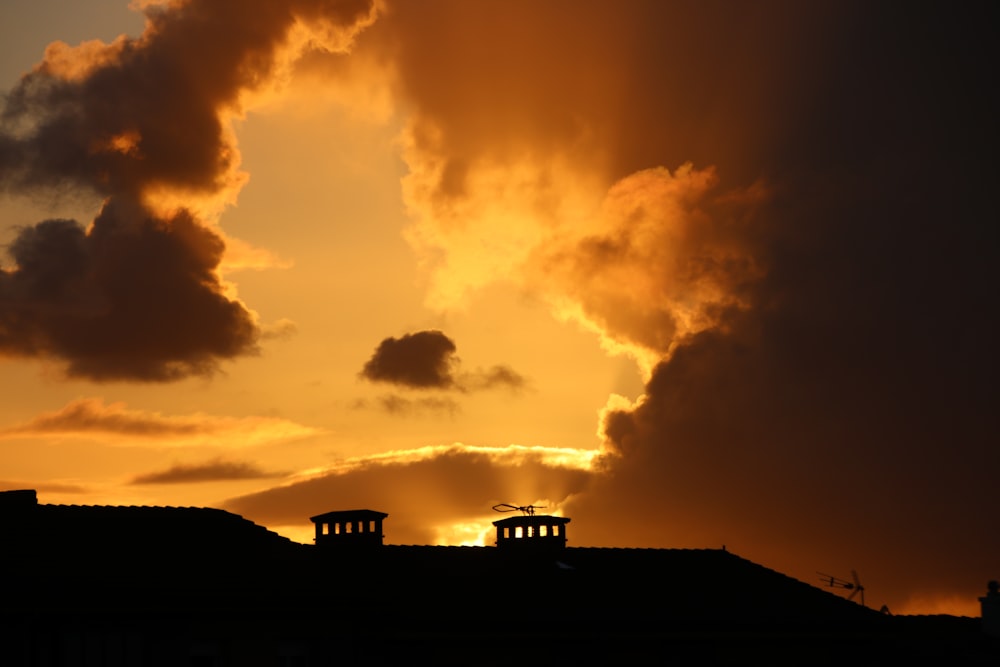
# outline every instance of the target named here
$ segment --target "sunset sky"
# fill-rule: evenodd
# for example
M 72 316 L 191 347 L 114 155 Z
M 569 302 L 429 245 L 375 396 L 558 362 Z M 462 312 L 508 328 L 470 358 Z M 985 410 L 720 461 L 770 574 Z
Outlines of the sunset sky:
M 491 544 L 494 503 L 534 504 L 570 518 L 570 546 L 720 547 L 818 586 L 817 570 L 846 578 L 857 569 L 869 604 L 899 613 L 979 614 L 977 598 L 1000 573 L 997 411 L 997 131 L 995 19 L 991 2 L 900 7 L 868 2 L 712 2 L 545 0 L 171 0 L 5 0 L 0 7 L 0 232 L 0 489 L 35 488 L 44 503 L 212 506 L 233 511 L 301 542 L 312 538 L 311 514 L 364 507 L 386 512 L 386 542 L 401 544 Z

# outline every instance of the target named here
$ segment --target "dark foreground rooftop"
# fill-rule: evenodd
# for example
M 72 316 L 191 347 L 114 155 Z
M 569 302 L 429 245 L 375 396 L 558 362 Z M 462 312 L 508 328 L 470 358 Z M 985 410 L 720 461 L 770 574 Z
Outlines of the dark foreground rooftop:
M 0 665 L 366 665 L 411 663 L 468 665 L 753 664 L 1000 664 L 1000 641 L 982 632 L 979 619 L 948 617 L 890 617 L 722 550 L 565 548 L 566 518 L 498 522 L 498 528 L 524 526 L 525 533 L 508 533 L 516 547 L 447 547 L 382 545 L 381 522 L 387 515 L 366 510 L 316 515 L 317 546 L 297 544 L 229 512 L 202 508 L 122 507 L 37 505 L 24 491 L 21 496 L 1 494 L 3 595 L 0 599 Z

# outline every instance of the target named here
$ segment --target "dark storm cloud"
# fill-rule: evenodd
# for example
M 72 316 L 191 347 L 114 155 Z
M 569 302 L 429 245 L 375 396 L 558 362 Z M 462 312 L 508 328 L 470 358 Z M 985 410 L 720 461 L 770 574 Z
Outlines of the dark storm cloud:
M 854 3 L 773 0 L 737 3 L 715 0 L 693 3 L 656 0 L 629 0 L 611 7 L 601 0 L 483 0 L 473 3 L 450 0 L 429 0 L 420 3 L 388 2 L 388 10 L 357 44 L 360 51 L 372 48 L 393 56 L 400 92 L 414 108 L 418 149 L 440 153 L 435 198 L 441 202 L 471 196 L 468 177 L 486 160 L 508 160 L 524 154 L 563 155 L 607 171 L 614 178 L 661 165 L 673 169 L 687 161 L 702 169 L 727 157 L 726 179 L 743 186 L 762 176 L 761 149 L 771 145 L 790 118 L 809 106 L 797 97 L 822 85 L 814 68 L 836 60 L 843 45 L 834 28 L 863 19 Z
M 88 43 L 74 50 L 58 41 L 49 47 L 45 59 L 6 96 L 2 117 L 0 184 L 8 188 L 75 185 L 90 188 L 103 195 L 140 194 L 162 185 L 184 191 L 214 193 L 230 185 L 239 159 L 222 114 L 240 112 L 241 96 L 270 82 L 296 21 L 325 22 L 338 31 L 344 41 L 373 11 L 369 0 L 290 0 L 286 2 L 247 2 L 231 0 L 186 0 L 147 8 L 148 25 L 141 38 L 120 38 L 110 45 Z
M 217 459 L 208 462 L 188 464 L 177 463 L 166 470 L 137 475 L 129 483 L 133 485 L 174 484 L 263 479 L 282 477 L 288 473 L 265 471 L 252 462 L 232 461 Z
M 242 111 L 245 96 L 266 86 L 278 70 L 297 26 L 308 25 L 325 47 L 342 48 L 372 13 L 371 2 L 311 0 L 252 2 L 189 0 L 148 7 L 146 29 L 140 38 L 121 37 L 111 44 L 92 42 L 73 47 L 57 42 L 49 46 L 44 59 L 5 96 L 0 114 L 0 192 L 89 192 L 105 199 L 104 208 L 88 228 L 69 220 L 48 220 L 20 230 L 9 250 L 16 266 L 0 271 L 0 354 L 51 359 L 65 364 L 68 375 L 95 380 L 165 381 L 216 371 L 219 361 L 256 352 L 261 333 L 250 310 L 226 294 L 217 272 L 224 250 L 223 239 L 192 212 L 203 199 L 229 199 L 244 181 L 228 119 Z M 191 204 L 179 209 L 177 200 Z
M 567 167 L 578 182 L 604 181 L 610 197 L 643 177 L 651 187 L 630 190 L 610 219 L 580 235 L 576 219 L 548 237 L 532 227 L 543 271 L 519 276 L 530 285 L 568 299 L 616 343 L 641 346 L 667 357 L 654 371 L 642 401 L 604 415 L 605 475 L 567 508 L 581 542 L 612 545 L 711 546 L 728 543 L 739 552 L 808 580 L 816 569 L 855 569 L 894 609 L 912 594 L 959 594 L 973 603 L 985 580 L 996 577 L 1000 532 L 989 529 L 1000 454 L 995 435 L 998 322 L 992 265 L 999 253 L 995 193 L 999 109 L 991 84 L 998 55 L 991 3 L 933 3 L 899 9 L 865 2 L 656 2 L 478 3 L 394 4 L 370 36 L 397 56 L 400 92 L 415 111 L 410 138 L 411 202 L 420 213 L 419 235 L 446 258 L 474 246 L 468 240 L 500 234 L 479 189 L 501 181 L 489 197 L 523 196 L 530 204 L 513 210 L 552 226 L 560 191 L 546 188 Z M 528 186 L 508 186 L 524 173 L 541 175 Z M 687 187 L 711 172 L 714 189 Z M 464 279 L 445 262 L 439 279 Z M 514 273 L 524 268 L 515 257 L 498 265 Z M 692 315 L 700 326 L 680 326 Z
M 362 377 L 375 382 L 385 382 L 415 388 L 448 388 L 454 386 L 453 368 L 459 362 L 455 356 L 456 347 L 453 341 L 441 332 L 432 330 L 406 334 L 399 338 L 389 337 L 381 342 L 372 356 L 365 364 L 361 372 Z
M 224 249 L 222 240 L 183 211 L 165 221 L 138 207 L 109 202 L 98 216 L 89 232 L 70 220 L 51 220 L 23 230 L 9 249 L 17 268 L 0 273 L 0 351 L 6 354 L 64 360 L 67 375 L 101 381 L 116 380 L 168 381 L 192 374 L 209 374 L 216 369 L 218 360 L 256 352 L 259 333 L 252 314 L 240 303 L 226 297 L 215 271 Z
M 752 309 L 726 313 L 719 328 L 691 336 L 654 371 L 640 405 L 607 413 L 603 423 L 611 473 L 569 506 L 567 513 L 602 518 L 577 528 L 593 541 L 669 544 L 676 533 L 692 543 L 727 544 L 807 580 L 816 568 L 859 568 L 873 598 L 904 609 L 909 596 L 960 595 L 970 602 L 996 569 L 1000 538 L 988 525 L 1000 455 L 995 436 L 998 319 L 989 304 L 995 300 L 988 264 L 999 248 L 993 222 L 997 103 L 983 84 L 997 55 L 980 4 L 953 13 L 941 7 L 917 10 L 903 23 L 887 8 L 858 9 L 865 20 L 834 26 L 835 41 L 847 46 L 835 56 L 808 51 L 799 55 L 820 66 L 792 108 L 810 112 L 786 116 L 778 144 L 759 153 L 760 164 L 769 166 L 776 194 L 756 216 L 754 253 L 769 269 L 747 293 Z M 644 519 L 655 519 L 660 529 L 654 534 Z

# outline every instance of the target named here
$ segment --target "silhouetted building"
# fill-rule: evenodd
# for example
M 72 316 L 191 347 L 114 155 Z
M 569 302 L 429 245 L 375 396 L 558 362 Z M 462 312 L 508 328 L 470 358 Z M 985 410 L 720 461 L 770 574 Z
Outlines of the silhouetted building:
M 390 664 L 493 665 L 769 664 L 774 665 L 906 664 L 999 665 L 1000 641 L 983 632 L 978 618 L 888 616 L 720 549 L 629 549 L 566 546 L 566 517 L 520 516 L 497 521 L 497 547 L 406 546 L 382 543 L 384 513 L 367 509 L 314 515 L 316 546 L 296 543 L 230 512 L 208 508 L 39 505 L 33 491 L 0 492 L 0 666 L 104 666 L 289 667 Z

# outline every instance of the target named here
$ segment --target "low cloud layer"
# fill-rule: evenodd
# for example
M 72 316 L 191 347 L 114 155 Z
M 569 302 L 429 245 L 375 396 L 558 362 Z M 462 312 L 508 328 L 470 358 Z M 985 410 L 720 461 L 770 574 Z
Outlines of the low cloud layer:
M 199 463 L 177 463 L 165 470 L 137 475 L 129 481 L 130 485 L 181 484 L 266 479 L 271 479 L 285 476 L 288 473 L 267 471 L 250 462 L 215 459 L 210 461 Z
M 217 445 L 232 447 L 244 447 L 304 438 L 316 435 L 321 431 L 286 420 L 270 417 L 252 417 L 236 418 L 201 414 L 169 416 L 156 412 L 131 409 L 122 403 L 105 403 L 101 398 L 81 398 L 71 402 L 59 410 L 39 415 L 24 423 L 0 429 L 0 438 L 64 436 L 83 438 L 97 438 L 112 444 L 155 444 L 159 446 L 184 446 Z

